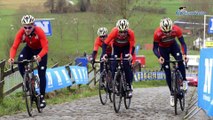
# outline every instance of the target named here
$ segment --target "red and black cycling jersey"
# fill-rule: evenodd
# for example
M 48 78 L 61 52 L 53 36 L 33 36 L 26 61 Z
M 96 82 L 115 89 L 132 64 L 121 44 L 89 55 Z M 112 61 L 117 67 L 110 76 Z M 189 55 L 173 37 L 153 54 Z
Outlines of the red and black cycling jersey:
M 102 47 L 103 43 L 103 42 L 100 37 L 97 37 L 95 41 L 93 50 L 96 51 L 98 51 L 99 47 Z M 106 50 L 106 54 L 111 54 L 112 50 L 111 44 L 109 45 L 108 45 Z
M 160 27 L 157 28 L 154 33 L 154 43 L 159 43 L 157 44 L 161 47 L 169 47 L 176 42 L 175 39 L 177 37 L 181 44 L 182 52 L 184 54 L 186 54 L 186 45 L 183 39 L 182 32 L 180 28 L 177 26 L 175 25 L 174 24 L 170 33 L 164 33 L 160 28 Z
M 105 44 L 109 45 L 111 41 L 113 45 L 113 46 L 117 46 L 122 47 L 129 45 L 130 45 L 130 49 L 129 53 L 133 52 L 132 51 L 132 49 L 135 45 L 135 38 L 133 30 L 129 29 L 125 32 L 127 32 L 127 35 L 125 36 L 121 36 L 119 33 L 119 31 L 117 27 L 114 27 L 111 32 L 108 36 L 104 42 Z
M 42 58 L 43 56 L 47 54 L 48 50 L 48 41 L 44 32 L 40 27 L 35 26 L 33 31 L 30 35 L 26 35 L 24 29 L 25 28 L 21 28 L 17 33 L 13 44 L 10 50 L 10 58 L 14 58 L 16 54 L 17 50 L 18 46 L 19 48 L 20 43 L 26 43 L 28 47 L 29 46 L 32 49 L 36 50 L 37 49 L 42 49 L 40 53 L 37 55 L 40 56 Z

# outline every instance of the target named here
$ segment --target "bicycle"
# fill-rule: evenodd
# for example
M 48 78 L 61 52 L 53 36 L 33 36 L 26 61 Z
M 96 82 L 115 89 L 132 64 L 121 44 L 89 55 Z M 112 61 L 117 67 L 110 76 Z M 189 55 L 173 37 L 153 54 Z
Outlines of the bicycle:
M 183 60 L 176 60 L 172 61 L 165 61 L 168 63 L 172 64 L 172 68 L 173 68 L 171 71 L 171 86 L 173 91 L 174 97 L 174 103 L 175 115 L 177 115 L 177 103 L 179 99 L 179 101 L 181 110 L 184 111 L 185 107 L 185 92 L 181 86 L 183 85 L 182 82 L 183 82 L 183 78 L 181 73 L 178 68 L 178 62 L 183 62 Z M 185 65 L 186 69 L 187 68 L 186 66 L 188 65 Z
M 108 99 L 108 94 L 109 96 L 110 102 L 112 102 L 112 96 L 111 98 L 112 89 L 111 91 L 112 85 L 112 74 L 110 70 L 110 66 L 109 62 L 103 61 L 95 61 L 94 63 L 103 63 L 103 71 L 101 73 L 99 81 L 99 97 L 102 104 L 103 105 L 105 105 Z M 93 63 L 93 68 L 94 68 L 94 64 Z
M 123 66 L 123 61 L 129 62 L 129 59 L 125 58 L 121 59 L 122 58 L 114 58 L 110 60 L 118 61 L 118 65 L 116 71 L 113 82 L 113 104 L 115 112 L 118 113 L 120 109 L 122 98 L 123 96 L 124 98 L 124 104 L 126 109 L 129 109 L 130 107 L 131 101 L 131 97 L 128 96 L 129 91 L 127 86 L 125 74 Z
M 38 62 L 37 61 L 33 59 L 34 60 L 29 60 L 25 59 L 22 61 L 14 61 L 14 62 L 11 67 L 12 71 L 14 72 L 13 68 L 13 64 L 24 64 L 25 72 L 23 79 L 23 83 L 22 88 L 24 95 L 22 96 L 26 99 L 25 100 L 27 111 L 29 116 L 32 116 L 33 106 L 33 102 L 35 102 L 36 106 L 37 109 L 40 114 L 42 111 L 42 109 L 40 107 L 40 94 L 39 89 L 40 83 L 38 77 L 34 75 L 33 68 L 34 70 L 33 64 L 34 62 Z M 38 64 L 37 65 L 38 67 Z

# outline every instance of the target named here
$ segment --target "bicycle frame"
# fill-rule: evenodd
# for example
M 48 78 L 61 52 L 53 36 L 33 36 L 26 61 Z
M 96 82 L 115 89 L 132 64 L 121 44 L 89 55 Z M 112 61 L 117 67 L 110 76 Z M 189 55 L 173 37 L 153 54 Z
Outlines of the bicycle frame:
M 39 87 L 39 83 L 33 72 L 34 67 L 33 66 L 33 62 L 37 62 L 37 61 L 33 59 L 34 60 L 26 60 L 26 59 L 22 61 L 15 61 L 13 64 L 24 64 L 25 74 L 24 72 L 23 81 L 23 91 L 25 95 L 24 94 L 27 110 L 27 111 L 30 117 L 31 115 L 32 117 L 32 105 L 34 100 L 36 103 L 36 105 L 38 112 L 41 112 L 40 105 L 40 96 L 39 91 L 37 94 L 36 90 L 35 85 L 38 85 Z M 12 72 L 13 70 L 13 65 L 11 66 Z M 37 65 L 38 67 L 38 62 Z
M 120 109 L 122 97 L 124 97 L 124 102 L 126 110 L 127 109 L 130 107 L 131 99 L 132 98 L 127 97 L 128 95 L 127 89 L 127 85 L 126 78 L 123 65 L 123 61 L 129 61 L 129 59 L 125 58 L 124 59 L 118 58 L 113 58 L 110 60 L 118 61 L 118 65 L 116 70 L 113 82 L 113 104 L 115 112 L 117 113 Z M 118 97 L 116 100 L 117 95 Z
M 179 98 L 179 100 L 181 109 L 183 112 L 185 105 L 185 97 L 184 93 L 185 94 L 183 90 L 182 90 L 180 86 L 181 86 L 183 79 L 182 75 L 179 70 L 178 66 L 178 62 L 183 62 L 183 60 L 177 60 L 173 61 L 165 61 L 168 63 L 172 64 L 172 68 L 173 68 L 171 71 L 171 88 L 173 92 L 174 96 L 174 101 L 175 107 L 174 105 L 175 111 L 175 115 L 177 115 L 177 104 Z
M 108 99 L 108 94 L 111 102 L 112 102 L 111 93 L 111 89 L 110 91 L 111 85 L 111 80 L 112 82 L 111 77 L 112 79 L 111 75 L 112 76 L 111 72 L 109 68 L 109 63 L 106 62 L 108 61 L 96 61 L 93 63 L 103 63 L 103 72 L 102 70 L 101 75 L 99 81 L 99 97 L 102 104 L 105 105 Z

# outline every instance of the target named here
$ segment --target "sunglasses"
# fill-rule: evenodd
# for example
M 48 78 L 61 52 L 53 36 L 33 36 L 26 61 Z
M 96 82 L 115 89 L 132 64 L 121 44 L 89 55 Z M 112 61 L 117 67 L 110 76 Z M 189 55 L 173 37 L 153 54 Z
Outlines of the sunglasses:
M 119 31 L 119 33 L 127 33 L 127 31 Z
M 163 33 L 170 33 L 172 31 L 166 31 Z
M 31 30 L 29 29 L 32 29 L 32 26 L 26 27 L 25 25 L 24 27 L 25 31 L 27 29 Z

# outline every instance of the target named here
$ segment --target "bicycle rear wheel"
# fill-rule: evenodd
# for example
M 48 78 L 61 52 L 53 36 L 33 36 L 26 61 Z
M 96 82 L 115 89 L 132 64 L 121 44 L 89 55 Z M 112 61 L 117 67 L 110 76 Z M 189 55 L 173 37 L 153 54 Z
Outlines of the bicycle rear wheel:
M 28 77 L 25 73 L 24 80 L 24 81 L 25 86 L 24 84 L 22 88 L 23 88 L 23 89 L 25 101 L 27 111 L 29 116 L 32 116 L 32 112 L 33 108 L 32 106 L 33 102 L 32 91 L 31 83 L 29 79 L 29 75 Z
M 103 105 L 105 105 L 108 99 L 108 93 L 107 86 L 106 73 L 107 72 L 103 71 L 99 80 L 99 97 L 102 104 Z
M 113 82 L 113 104 L 115 112 L 118 113 L 120 109 L 122 98 L 122 90 L 121 77 L 121 73 L 119 70 L 115 75 Z

